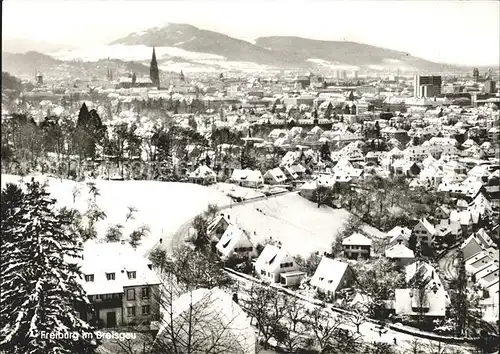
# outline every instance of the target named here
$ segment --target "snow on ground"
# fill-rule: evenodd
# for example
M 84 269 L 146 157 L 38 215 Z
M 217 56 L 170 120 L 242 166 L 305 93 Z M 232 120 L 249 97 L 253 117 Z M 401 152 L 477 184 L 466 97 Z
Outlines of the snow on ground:
M 314 63 L 318 65 L 329 67 L 330 69 L 345 70 L 359 70 L 359 67 L 335 62 L 328 61 L 323 59 L 310 58 L 306 60 L 313 63 Z
M 124 60 L 129 61 L 151 60 L 152 47 L 143 45 L 128 45 L 116 44 L 114 45 L 108 45 L 92 47 L 88 47 L 74 50 L 68 50 L 52 53 L 49 55 L 61 60 L 71 60 L 80 59 L 84 61 L 96 61 L 107 58 Z M 156 54 L 159 59 L 164 59 L 168 57 L 176 57 L 183 58 L 187 60 L 225 60 L 225 57 L 209 53 L 193 52 L 174 47 L 155 47 Z
M 262 193 L 254 189 L 242 187 L 233 184 L 225 183 L 218 183 L 209 187 L 231 197 L 236 198 L 240 198 L 244 200 L 252 199 L 266 196 Z
M 271 198 L 245 205 L 235 206 L 225 211 L 238 226 L 247 231 L 254 244 L 261 242 L 270 237 L 281 242 L 284 248 L 291 253 L 306 256 L 315 251 L 331 251 L 331 244 L 337 231 L 344 225 L 350 214 L 346 210 L 324 207 L 318 208 L 316 204 L 309 201 L 294 193 Z
M 184 223 L 206 209 L 208 204 L 213 203 L 220 206 L 229 205 L 230 199 L 222 193 L 214 189 L 195 184 L 171 182 L 145 181 L 115 181 L 93 180 L 100 193 L 96 200 L 97 205 L 106 213 L 107 219 L 98 223 L 96 227 L 99 237 L 103 237 L 108 226 L 118 223 L 124 224 L 123 235 L 126 237 L 138 227 L 145 224 L 150 226 L 151 230 L 150 236 L 146 238 L 138 248 L 138 252 L 144 252 L 157 243 L 161 237 L 167 243 L 172 235 Z M 84 213 L 88 209 L 89 189 L 85 182 L 76 182 L 69 180 L 63 180 L 36 175 L 35 180 L 42 182 L 48 180 L 48 191 L 57 201 L 57 205 L 73 207 Z M 8 183 L 17 183 L 21 180 L 19 176 L 1 174 L 1 181 L 2 188 Z M 125 221 L 128 206 L 132 206 L 138 209 L 133 220 Z M 72 189 L 76 186 L 82 191 L 73 204 Z M 29 181 L 32 177 L 25 177 L 23 181 Z

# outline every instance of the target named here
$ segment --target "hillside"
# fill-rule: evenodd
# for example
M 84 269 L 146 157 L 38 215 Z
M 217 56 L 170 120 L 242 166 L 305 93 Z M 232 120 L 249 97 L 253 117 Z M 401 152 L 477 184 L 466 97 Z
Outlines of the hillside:
M 115 40 L 110 45 L 141 46 L 167 48 L 175 48 L 194 53 L 204 53 L 218 56 L 227 61 L 244 62 L 281 67 L 309 69 L 315 69 L 378 70 L 426 71 L 431 72 L 451 71 L 463 69 L 452 65 L 436 63 L 412 56 L 408 53 L 359 43 L 342 41 L 323 41 L 297 37 L 262 37 L 257 39 L 254 44 L 219 33 L 200 29 L 186 24 L 168 24 L 162 27 L 156 27 L 137 33 L 132 33 L 126 37 Z M 179 58 L 188 59 L 182 54 Z
M 26 39 L 17 38 L 15 39 L 2 39 L 2 51 L 13 53 L 25 53 L 30 51 L 34 51 L 42 53 L 48 53 L 63 50 L 71 49 L 72 47 L 68 45 L 56 44 L 42 41 L 38 41 Z
M 105 78 L 106 68 L 112 69 L 114 73 L 125 73 L 134 72 L 139 76 L 149 76 L 149 65 L 145 65 L 138 62 L 115 59 L 100 59 L 96 61 L 66 60 L 57 59 L 49 55 L 31 51 L 26 53 L 14 53 L 2 52 L 2 70 L 16 76 L 25 79 L 33 79 L 36 71 L 42 72 L 45 76 L 59 76 L 63 73 L 69 73 L 75 77 L 84 77 L 94 75 Z
M 150 236 L 145 239 L 139 247 L 139 251 L 145 252 L 161 238 L 166 244 L 174 232 L 185 222 L 205 210 L 210 202 L 221 206 L 229 204 L 230 199 L 223 194 L 210 188 L 194 184 L 169 182 L 145 181 L 117 181 L 95 180 L 95 183 L 101 194 L 96 200 L 97 205 L 106 213 L 107 219 L 96 224 L 99 237 L 103 237 L 108 226 L 119 223 L 124 225 L 123 233 L 125 237 L 138 227 L 144 224 L 149 225 L 151 229 Z M 88 188 L 85 183 L 51 178 L 37 175 L 36 180 L 41 182 L 48 181 L 48 190 L 52 197 L 56 199 L 58 206 L 64 206 L 76 208 L 81 212 L 87 211 L 89 197 Z M 20 176 L 1 174 L 1 181 L 2 189 L 8 183 L 20 183 Z M 124 222 L 129 206 L 135 207 L 139 210 L 135 214 L 135 218 Z M 73 204 L 72 189 L 76 186 L 81 192 Z M 24 181 L 29 181 L 31 177 L 25 177 Z
M 238 39 L 216 32 L 200 29 L 192 25 L 171 23 L 161 27 L 157 27 L 138 33 L 133 33 L 123 38 L 116 40 L 109 44 L 140 45 L 162 47 L 173 47 L 183 49 L 187 51 L 214 54 L 233 61 L 245 61 L 270 65 L 294 64 L 293 58 L 286 60 L 283 58 L 275 55 L 275 53 L 245 41 Z
M 62 62 L 48 55 L 32 51 L 24 53 L 14 53 L 2 52 L 2 70 L 18 76 L 22 76 L 29 75 L 34 78 L 35 71 L 46 72 L 51 70 Z
M 23 90 L 23 85 L 21 81 L 21 80 L 16 77 L 11 75 L 7 72 L 2 72 L 2 92 L 6 90 L 21 91 Z
M 388 49 L 360 43 L 344 41 L 325 41 L 296 37 L 276 37 L 261 37 L 256 39 L 256 44 L 284 56 L 292 56 L 310 62 L 315 62 L 321 65 L 339 66 L 344 65 L 377 70 L 389 69 L 416 70 L 422 70 L 435 72 L 457 69 L 454 66 L 432 62 L 412 56 L 408 53 Z

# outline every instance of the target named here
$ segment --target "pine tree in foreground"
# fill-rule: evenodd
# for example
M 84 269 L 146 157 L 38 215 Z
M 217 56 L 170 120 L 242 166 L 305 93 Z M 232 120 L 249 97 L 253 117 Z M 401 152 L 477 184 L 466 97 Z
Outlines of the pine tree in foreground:
M 68 260 L 78 258 L 82 245 L 71 231 L 71 223 L 66 213 L 59 213 L 54 207 L 55 202 L 38 182 L 26 183 L 26 191 L 22 191 L 19 187 L 11 184 L 2 190 L 1 206 L 2 254 L 0 269 L 0 352 L 33 354 L 37 353 L 93 353 L 97 345 L 96 337 L 92 327 L 80 319 L 74 307 L 78 305 L 84 311 L 88 311 L 90 306 L 78 281 L 81 276 L 77 265 Z

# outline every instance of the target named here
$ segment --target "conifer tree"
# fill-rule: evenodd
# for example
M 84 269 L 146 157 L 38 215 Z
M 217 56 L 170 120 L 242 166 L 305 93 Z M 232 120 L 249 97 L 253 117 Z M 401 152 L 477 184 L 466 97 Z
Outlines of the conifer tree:
M 33 180 L 26 184 L 26 192 L 14 185 L 8 185 L 2 192 L 1 204 L 2 254 L 0 270 L 0 331 L 2 335 L 0 345 L 0 352 L 9 353 L 93 353 L 97 345 L 97 340 L 92 327 L 80 319 L 75 307 L 82 312 L 91 312 L 90 304 L 84 295 L 83 289 L 77 279 L 82 277 L 75 260 L 80 257 L 81 241 L 72 232 L 71 222 L 66 213 L 60 213 L 54 209 L 55 200 L 50 198 L 44 187 Z

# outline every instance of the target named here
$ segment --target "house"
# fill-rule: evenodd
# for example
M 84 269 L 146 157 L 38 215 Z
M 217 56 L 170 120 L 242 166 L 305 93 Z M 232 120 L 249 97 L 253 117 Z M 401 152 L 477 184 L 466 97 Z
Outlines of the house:
M 248 317 L 239 305 L 233 300 L 231 295 L 219 288 L 207 289 L 201 288 L 183 294 L 172 302 L 172 306 L 166 306 L 163 310 L 163 316 L 169 320 L 163 322 L 156 337 L 156 341 L 168 340 L 171 335 L 170 328 L 174 328 L 176 338 L 179 338 L 179 343 L 187 343 L 189 338 L 196 346 L 196 350 L 202 352 L 208 352 L 213 348 L 218 348 L 229 354 L 254 354 L 256 340 L 255 333 Z M 195 321 L 188 320 L 196 317 Z
M 418 243 L 422 242 L 426 244 L 430 247 L 433 247 L 434 237 L 436 235 L 436 231 L 433 225 L 425 218 L 422 218 L 413 229 L 413 234 L 415 234 Z
M 389 241 L 389 245 L 392 246 L 398 244 L 402 244 L 406 246 L 408 246 L 408 242 L 411 235 L 411 231 L 409 228 L 397 226 L 387 232 L 387 237 L 390 238 Z
M 329 298 L 334 299 L 338 291 L 349 286 L 353 280 L 353 272 L 349 265 L 349 264 L 328 258 L 323 256 L 310 282 L 311 286 L 319 292 L 324 294 Z
M 297 271 L 299 268 L 294 259 L 289 253 L 279 246 L 267 244 L 258 258 L 255 263 L 255 270 L 257 275 L 262 279 L 270 281 L 272 283 L 280 283 L 286 286 L 299 284 L 306 273 Z M 281 276 L 285 274 L 285 278 Z
M 256 251 L 254 247 L 247 234 L 242 230 L 238 227 L 230 224 L 216 245 L 216 250 L 218 254 L 222 260 L 227 260 L 231 258 L 244 258 L 249 259 L 256 256 Z
M 359 233 L 354 233 L 354 234 L 346 238 L 342 241 L 342 245 L 344 254 L 347 258 L 353 259 L 364 258 L 369 258 L 371 253 L 372 240 L 363 235 Z
M 210 239 L 214 241 L 218 242 L 229 226 L 232 224 L 230 220 L 230 216 L 222 213 L 218 216 L 208 225 L 207 230 L 207 234 Z
M 385 257 L 391 259 L 399 264 L 404 266 L 409 264 L 413 262 L 415 258 L 414 252 L 403 244 L 398 243 L 386 249 L 385 253 Z
M 418 316 L 433 317 L 440 318 L 446 316 L 446 309 L 450 303 L 450 298 L 441 281 L 436 270 L 429 264 L 421 261 L 417 261 L 405 267 L 405 279 L 409 287 L 405 289 L 395 289 L 395 310 L 397 315 Z
M 278 167 L 267 171 L 264 175 L 263 177 L 266 184 L 275 185 L 283 184 L 285 183 L 287 178 L 286 177 L 282 170 Z
M 256 188 L 262 187 L 264 183 L 264 180 L 261 172 L 257 170 L 253 170 L 245 169 L 243 170 L 239 169 L 235 169 L 232 174 L 230 180 L 231 182 L 243 187 Z
M 437 207 L 435 211 L 434 215 L 436 219 L 444 220 L 449 219 L 451 211 L 446 205 L 442 205 L 438 207 Z
M 462 237 L 466 237 L 472 233 L 474 225 L 474 221 L 472 215 L 470 211 L 458 211 L 454 210 L 452 211 L 451 211 L 449 220 L 453 223 L 454 222 L 460 224 L 462 231 Z
M 83 276 L 81 280 L 83 288 L 94 309 L 94 313 L 80 313 L 82 319 L 99 327 L 106 327 L 110 328 L 142 324 L 148 324 L 159 319 L 160 313 L 160 281 L 157 275 L 151 268 L 151 263 L 138 253 L 126 242 L 106 243 L 101 243 L 89 241 L 84 244 L 83 258 L 78 260 Z
M 444 318 L 446 315 L 447 301 L 446 294 L 442 291 L 425 291 L 421 292 L 416 289 L 395 289 L 395 312 L 397 315 L 416 316 L 420 316 L 440 318 Z
M 299 177 L 299 176 L 295 170 L 290 166 L 283 166 L 285 167 L 281 168 L 284 173 L 287 180 L 294 181 L 300 178 Z
M 208 185 L 213 184 L 217 182 L 217 177 L 215 172 L 207 166 L 205 165 L 201 165 L 194 171 L 189 174 L 188 178 L 191 183 L 201 184 L 204 185 Z

